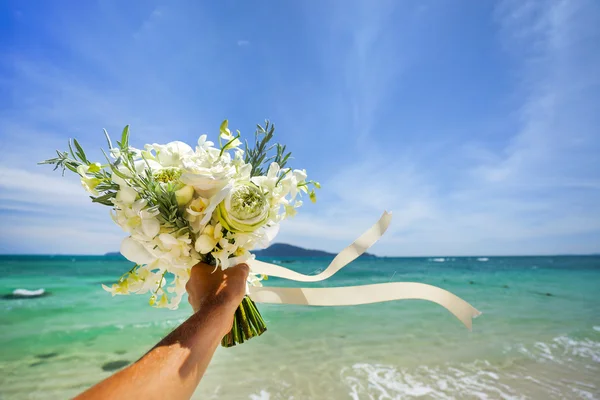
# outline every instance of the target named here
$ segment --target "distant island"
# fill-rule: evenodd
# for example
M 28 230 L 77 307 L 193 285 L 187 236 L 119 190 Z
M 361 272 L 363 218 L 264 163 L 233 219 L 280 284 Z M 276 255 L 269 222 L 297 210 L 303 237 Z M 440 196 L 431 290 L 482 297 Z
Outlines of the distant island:
M 337 254 L 319 250 L 308 249 L 284 243 L 276 243 L 263 250 L 258 250 L 253 252 L 257 258 L 266 257 L 335 257 Z M 369 253 L 365 253 L 360 257 L 375 258 L 378 257 Z
M 301 247 L 283 243 L 276 243 L 263 250 L 253 251 L 257 258 L 286 257 L 326 257 L 331 258 L 336 256 L 336 254 L 320 250 L 306 249 Z M 110 252 L 105 254 L 105 256 L 112 257 L 122 257 L 119 252 Z M 365 253 L 360 257 L 373 258 L 378 257 L 369 253 Z

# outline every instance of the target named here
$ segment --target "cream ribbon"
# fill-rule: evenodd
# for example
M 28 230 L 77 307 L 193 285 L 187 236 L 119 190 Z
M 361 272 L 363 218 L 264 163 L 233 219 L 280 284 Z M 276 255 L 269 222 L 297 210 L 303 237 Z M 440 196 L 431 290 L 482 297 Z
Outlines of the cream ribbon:
M 365 304 L 404 299 L 418 299 L 432 301 L 444 307 L 453 314 L 471 331 L 472 325 L 472 319 L 482 314 L 464 300 L 445 290 L 431 285 L 411 282 L 391 282 L 387 283 L 344 287 L 314 288 L 254 287 L 249 287 L 249 295 L 255 302 L 262 303 L 307 305 L 318 306 L 336 306 Z M 305 275 L 277 265 L 254 260 L 248 262 L 253 273 L 279 277 L 290 280 L 304 282 L 315 282 L 324 280 L 329 278 L 361 255 L 378 240 L 385 233 L 392 219 L 392 213 L 384 212 L 378 222 L 365 232 L 349 246 L 339 253 L 324 271 L 316 275 Z

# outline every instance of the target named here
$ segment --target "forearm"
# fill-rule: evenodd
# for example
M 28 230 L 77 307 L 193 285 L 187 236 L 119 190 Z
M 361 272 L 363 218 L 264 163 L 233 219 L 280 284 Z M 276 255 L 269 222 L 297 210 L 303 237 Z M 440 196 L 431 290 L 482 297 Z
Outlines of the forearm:
M 204 374 L 211 359 L 223 336 L 229 329 L 233 312 L 222 306 L 207 306 L 192 316 L 165 338 L 137 362 L 95 386 L 81 395 L 79 399 L 122 398 L 160 398 L 189 399 Z

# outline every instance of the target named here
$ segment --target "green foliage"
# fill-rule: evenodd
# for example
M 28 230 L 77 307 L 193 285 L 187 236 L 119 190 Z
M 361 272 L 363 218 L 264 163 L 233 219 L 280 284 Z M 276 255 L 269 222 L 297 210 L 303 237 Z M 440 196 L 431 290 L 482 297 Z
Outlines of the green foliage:
M 77 168 L 83 165 L 88 166 L 85 176 L 99 181 L 95 188 L 99 196 L 90 196 L 93 202 L 113 207 L 113 201 L 119 190 L 119 185 L 113 182 L 112 178 L 113 174 L 124 180 L 138 192 L 140 196 L 148 201 L 148 205 L 157 209 L 163 222 L 170 226 L 176 231 L 190 228 L 177 202 L 175 192 L 178 188 L 175 182 L 168 182 L 152 174 L 149 169 L 138 175 L 135 167 L 135 155 L 129 146 L 130 129 L 128 124 L 123 130 L 115 148 L 108 134 L 104 129 L 104 133 L 110 152 L 117 158 L 113 160 L 103 151 L 107 164 L 100 166 L 89 161 L 83 148 L 76 139 L 68 141 L 68 151 L 56 151 L 58 156 L 38 163 L 54 165 L 54 169 L 62 168 L 62 175 L 66 169 L 78 174 Z M 291 156 L 291 152 L 286 152 L 286 146 L 278 143 L 270 144 L 274 137 L 275 127 L 267 119 L 264 126 L 257 125 L 254 147 L 250 148 L 246 140 L 245 147 L 244 161 L 252 166 L 251 176 L 258 176 L 265 175 L 271 162 L 277 162 L 282 170 L 279 180 L 283 179 L 291 170 L 284 169 Z M 220 131 L 231 135 L 226 119 L 220 126 Z M 226 150 L 231 143 L 240 137 L 239 131 L 222 149 L 221 153 Z M 319 187 L 318 183 L 310 181 L 306 183 Z M 312 192 L 311 199 L 315 198 Z
M 116 196 L 120 186 L 112 181 L 112 173 L 124 180 L 138 192 L 140 196 L 148 201 L 148 206 L 159 211 L 159 218 L 163 219 L 163 222 L 172 227 L 175 232 L 189 227 L 177 202 L 175 194 L 176 183 L 158 181 L 148 169 L 139 175 L 135 168 L 134 154 L 129 147 L 129 124 L 123 130 L 120 139 L 117 143 L 118 149 L 113 148 L 109 134 L 103 130 L 110 150 L 115 150 L 117 155 L 114 161 L 102 150 L 107 162 L 103 167 L 99 168 L 89 161 L 82 147 L 76 139 L 68 142 L 69 151 L 63 152 L 57 150 L 57 157 L 40 162 L 39 164 L 47 164 L 54 165 L 55 169 L 62 168 L 63 176 L 66 169 L 78 174 L 77 168 L 82 165 L 92 166 L 85 175 L 97 179 L 101 182 L 94 189 L 101 194 L 97 196 L 90 196 L 93 202 L 113 207 L 113 200 Z
M 159 217 L 165 223 L 173 228 L 173 231 L 187 230 L 189 227 L 188 221 L 184 218 L 183 213 L 177 202 L 175 191 L 175 184 L 171 182 L 165 184 L 157 181 L 149 170 L 145 170 L 143 174 L 138 176 L 133 179 L 136 184 L 136 189 L 140 193 L 141 197 L 147 200 L 150 207 L 153 207 L 159 211 Z
M 68 169 L 73 172 L 77 173 L 77 167 L 83 164 L 82 162 L 70 157 L 68 152 L 62 152 L 56 149 L 57 157 L 50 159 L 37 163 L 40 164 L 46 164 L 55 165 L 54 170 L 59 169 L 57 168 L 62 168 L 62 173 L 63 177 L 66 169 Z
M 252 165 L 251 176 L 258 176 L 265 175 L 271 162 L 277 162 L 282 170 L 286 165 L 291 156 L 291 152 L 286 152 L 286 146 L 278 143 L 270 145 L 269 144 L 273 138 L 275 129 L 274 125 L 265 119 L 265 126 L 257 125 L 257 129 L 255 132 L 255 143 L 253 148 L 249 148 L 248 142 L 246 140 L 244 159 L 245 162 Z

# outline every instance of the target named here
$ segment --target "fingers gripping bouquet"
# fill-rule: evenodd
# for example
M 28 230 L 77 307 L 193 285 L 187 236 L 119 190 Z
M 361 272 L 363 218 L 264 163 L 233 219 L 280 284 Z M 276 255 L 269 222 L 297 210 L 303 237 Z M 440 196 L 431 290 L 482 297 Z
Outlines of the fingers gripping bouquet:
M 143 150 L 129 146 L 129 126 L 125 127 L 120 140 L 115 148 L 105 130 L 109 148 L 105 153 L 106 163 L 91 162 L 77 141 L 69 142 L 69 152 L 57 151 L 58 157 L 41 162 L 79 174 L 83 186 L 91 195 L 92 201 L 110 207 L 113 220 L 129 235 L 121 244 L 121 254 L 136 264 L 110 287 L 103 285 L 104 289 L 113 294 L 150 294 L 149 305 L 176 309 L 181 301 L 192 265 L 202 262 L 224 269 L 254 258 L 250 251 L 266 246 L 276 235 L 280 221 L 296 214 L 296 209 L 302 205 L 301 197 L 304 192 L 314 203 L 316 199 L 314 190 L 320 184 L 307 180 L 306 170 L 293 170 L 285 166 L 291 155 L 281 144 L 271 144 L 275 127 L 267 121 L 264 127 L 257 125 L 254 147 L 250 148 L 247 141 L 242 151 L 239 130 L 234 136 L 228 128 L 228 120 L 221 123 L 218 148 L 202 134 L 195 149 L 182 142 L 146 145 Z M 222 340 L 222 346 L 229 347 L 264 333 L 266 325 L 254 303 L 247 295 L 235 313 L 233 328 Z M 247 284 L 260 286 L 263 277 L 251 272 Z

